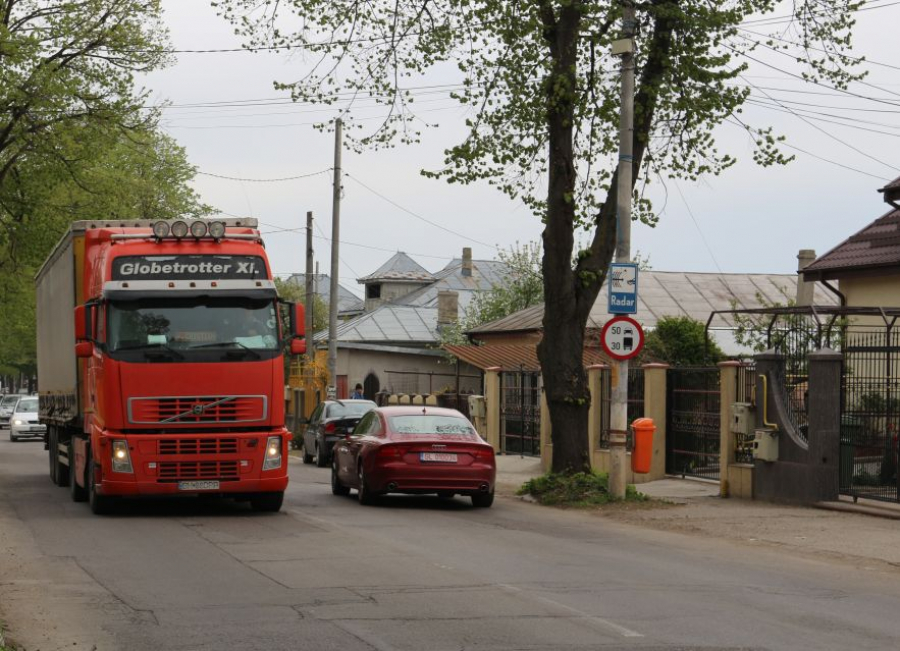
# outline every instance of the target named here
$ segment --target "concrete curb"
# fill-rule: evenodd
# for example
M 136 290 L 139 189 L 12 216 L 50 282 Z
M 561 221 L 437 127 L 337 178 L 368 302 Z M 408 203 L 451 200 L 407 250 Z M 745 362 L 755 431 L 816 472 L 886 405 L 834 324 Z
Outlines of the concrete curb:
M 900 510 L 884 507 L 836 502 L 819 502 L 814 504 L 815 508 L 832 511 L 846 513 L 871 516 L 894 520 L 900 520 Z

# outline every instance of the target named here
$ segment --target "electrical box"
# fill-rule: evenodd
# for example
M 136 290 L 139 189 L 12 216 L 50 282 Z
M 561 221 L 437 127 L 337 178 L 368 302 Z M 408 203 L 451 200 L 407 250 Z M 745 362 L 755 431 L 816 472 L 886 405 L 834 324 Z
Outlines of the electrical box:
M 752 403 L 739 402 L 731 404 L 731 423 L 730 432 L 743 435 L 749 438 L 753 436 L 755 428 L 755 415 Z
M 486 404 L 484 396 L 478 395 L 472 395 L 468 397 L 469 412 L 470 418 L 486 418 Z
M 778 431 L 771 428 L 755 429 L 752 449 L 754 458 L 762 461 L 773 462 L 778 460 Z

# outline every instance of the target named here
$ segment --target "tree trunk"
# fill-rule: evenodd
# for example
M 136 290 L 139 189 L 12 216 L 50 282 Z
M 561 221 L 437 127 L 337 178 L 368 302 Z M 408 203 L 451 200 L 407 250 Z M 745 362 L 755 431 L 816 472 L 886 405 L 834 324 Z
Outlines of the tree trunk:
M 584 337 L 588 317 L 604 280 L 615 249 L 617 172 L 612 176 L 608 198 L 597 216 L 595 233 L 589 249 L 572 270 L 575 221 L 574 203 L 576 176 L 574 162 L 573 126 L 575 119 L 572 97 L 576 87 L 577 45 L 579 39 L 581 3 L 574 0 L 561 8 L 557 19 L 547 3 L 542 14 L 544 32 L 554 64 L 546 82 L 549 159 L 549 176 L 546 226 L 542 234 L 544 249 L 543 263 L 545 300 L 543 336 L 538 348 L 552 430 L 553 455 L 552 472 L 565 474 L 591 470 L 588 429 L 588 416 L 591 400 L 583 363 Z M 634 152 L 632 188 L 638 178 L 652 127 L 659 85 L 668 69 L 674 21 L 664 10 L 656 19 L 635 98 Z M 668 4 L 667 0 L 657 0 L 653 5 L 659 7 Z

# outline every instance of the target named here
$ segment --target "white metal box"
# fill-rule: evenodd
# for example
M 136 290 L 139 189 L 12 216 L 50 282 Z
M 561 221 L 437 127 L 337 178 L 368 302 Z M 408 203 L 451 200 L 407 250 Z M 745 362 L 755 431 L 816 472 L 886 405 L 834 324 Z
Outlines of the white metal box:
M 751 403 L 738 402 L 731 405 L 731 419 L 730 432 L 743 435 L 747 437 L 752 437 L 755 429 L 755 414 Z
M 778 461 L 778 431 L 771 428 L 764 428 L 754 430 L 753 453 L 754 459 L 770 462 Z
M 476 395 L 472 395 L 468 397 L 469 411 L 470 418 L 486 418 L 486 405 L 484 396 Z

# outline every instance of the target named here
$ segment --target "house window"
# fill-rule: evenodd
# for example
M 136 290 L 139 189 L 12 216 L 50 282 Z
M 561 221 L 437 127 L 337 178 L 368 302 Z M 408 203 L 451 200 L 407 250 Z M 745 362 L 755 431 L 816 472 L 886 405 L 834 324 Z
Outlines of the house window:
M 377 299 L 381 297 L 381 284 L 370 284 L 366 286 L 366 297 L 369 299 Z

